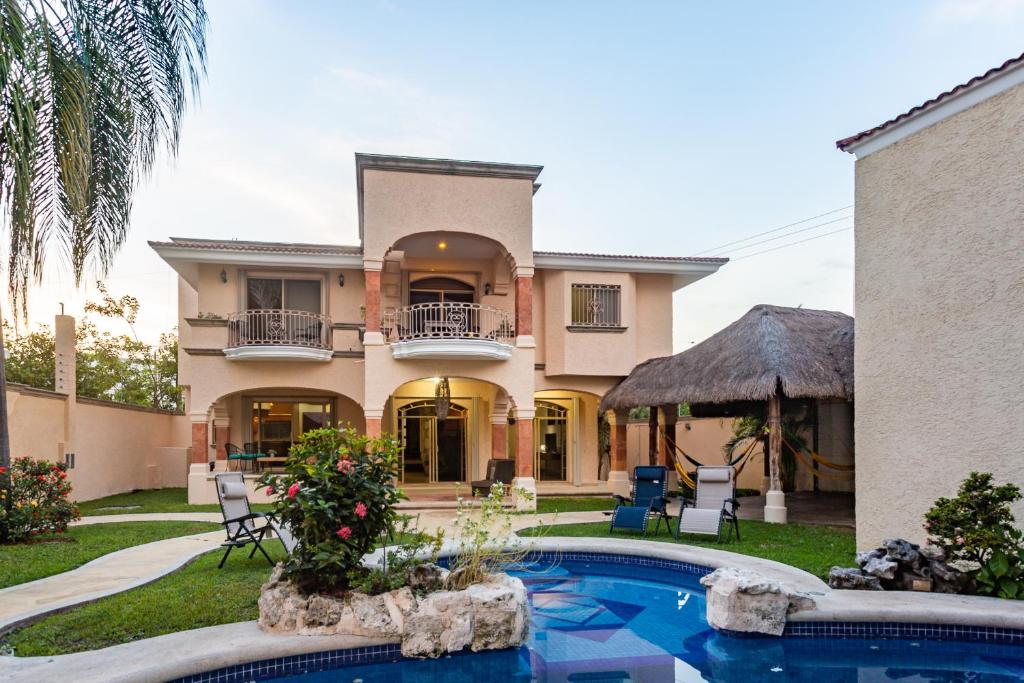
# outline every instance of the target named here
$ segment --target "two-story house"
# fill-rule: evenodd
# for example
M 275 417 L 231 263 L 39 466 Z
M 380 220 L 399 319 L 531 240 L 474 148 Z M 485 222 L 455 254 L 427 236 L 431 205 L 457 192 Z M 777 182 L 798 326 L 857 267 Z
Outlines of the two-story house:
M 599 481 L 599 404 L 601 396 L 640 361 L 672 352 L 672 292 L 715 272 L 726 259 L 540 252 L 533 248 L 533 200 L 542 166 L 357 154 L 356 158 L 360 244 L 351 246 L 176 238 L 150 244 L 179 275 L 180 377 L 193 430 L 189 502 L 214 500 L 211 471 L 227 467 L 229 449 L 265 454 L 264 464 L 282 457 L 301 432 L 326 425 L 349 424 L 369 434 L 393 433 L 403 445 L 402 480 L 408 489 L 482 478 L 489 458 L 515 458 L 518 488 L 603 490 L 626 483 L 624 471 L 611 471 L 608 483 Z

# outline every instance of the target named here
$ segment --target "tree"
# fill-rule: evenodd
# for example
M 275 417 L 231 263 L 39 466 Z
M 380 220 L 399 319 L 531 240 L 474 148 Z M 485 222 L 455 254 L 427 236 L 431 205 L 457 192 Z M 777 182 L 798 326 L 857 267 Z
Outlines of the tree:
M 41 277 L 48 253 L 55 247 L 79 284 L 87 267 L 105 274 L 127 235 L 133 196 L 139 179 L 149 173 L 162 151 L 174 155 L 189 94 L 196 95 L 206 62 L 205 36 L 207 23 L 203 0 L 0 0 L 0 207 L 9 237 L 8 280 L 11 303 L 26 318 L 28 279 Z M 10 463 L 5 381 L 0 352 L 0 487 L 10 486 L 5 473 Z

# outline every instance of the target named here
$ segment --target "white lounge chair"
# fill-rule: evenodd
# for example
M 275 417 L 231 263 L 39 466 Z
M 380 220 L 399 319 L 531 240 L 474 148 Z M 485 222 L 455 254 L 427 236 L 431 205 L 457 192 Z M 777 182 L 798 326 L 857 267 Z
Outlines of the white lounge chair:
M 239 472 L 226 472 L 215 475 L 216 486 L 223 517 L 222 523 L 226 529 L 227 539 L 221 546 L 227 548 L 218 568 L 222 568 L 231 550 L 251 544 L 254 546 L 249 556 L 250 560 L 258 549 L 273 566 L 274 562 L 261 544 L 268 532 L 274 532 L 282 542 L 287 552 L 291 554 L 298 543 L 286 525 L 280 523 L 271 515 L 251 511 L 243 475 Z
M 735 528 L 737 540 L 741 540 L 736 511 L 739 505 L 735 497 L 735 472 L 733 466 L 703 466 L 697 468 L 696 490 L 693 503 L 689 504 L 683 499 L 676 534 L 677 539 L 682 533 L 713 535 L 720 541 L 723 523 L 728 524 L 730 535 Z

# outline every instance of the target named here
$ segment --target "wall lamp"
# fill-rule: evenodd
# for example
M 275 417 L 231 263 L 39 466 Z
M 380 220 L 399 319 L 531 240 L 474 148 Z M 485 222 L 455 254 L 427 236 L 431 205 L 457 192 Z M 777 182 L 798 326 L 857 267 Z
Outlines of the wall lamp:
M 220 272 L 219 276 L 222 283 L 227 283 L 228 279 L 226 271 L 223 268 Z
M 343 273 L 339 273 L 338 278 L 338 283 L 339 287 L 344 287 L 345 283 L 345 277 Z

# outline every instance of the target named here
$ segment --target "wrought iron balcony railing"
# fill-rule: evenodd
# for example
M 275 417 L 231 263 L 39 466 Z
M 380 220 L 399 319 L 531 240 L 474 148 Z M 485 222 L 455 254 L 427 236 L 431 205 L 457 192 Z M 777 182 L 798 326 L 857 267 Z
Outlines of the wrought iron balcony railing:
M 381 328 L 388 343 L 428 339 L 446 339 L 487 340 L 510 346 L 514 345 L 515 335 L 513 322 L 507 311 L 494 307 L 473 303 L 447 302 L 416 304 L 384 313 Z
M 330 350 L 332 348 L 331 321 L 329 316 L 304 311 L 281 309 L 251 309 L 229 315 L 228 321 L 229 335 L 228 348 L 259 346 L 291 346 Z

